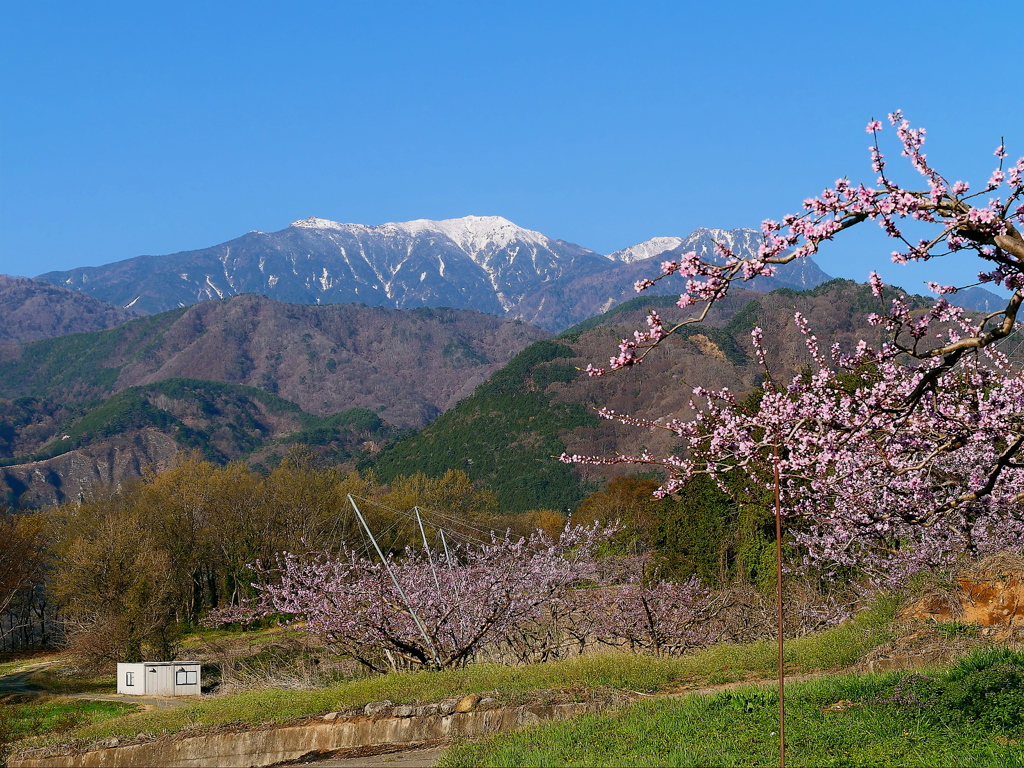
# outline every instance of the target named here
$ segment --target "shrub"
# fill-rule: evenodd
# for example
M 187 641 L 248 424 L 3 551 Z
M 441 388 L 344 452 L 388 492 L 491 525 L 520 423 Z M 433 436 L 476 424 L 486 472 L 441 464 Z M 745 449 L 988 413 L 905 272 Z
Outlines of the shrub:
M 963 719 L 1001 730 L 1017 730 L 1024 724 L 1024 668 L 1014 664 L 1003 663 L 973 672 L 958 680 L 950 682 L 939 703 L 940 712 L 944 711 L 950 715 L 947 719 L 955 722 Z
M 1005 648 L 987 648 L 978 650 L 954 663 L 944 675 L 935 677 L 921 674 L 906 675 L 894 683 L 891 695 L 873 698 L 872 703 L 913 709 L 940 725 L 954 728 L 970 722 L 1003 732 L 1020 730 L 1024 725 L 1024 654 Z

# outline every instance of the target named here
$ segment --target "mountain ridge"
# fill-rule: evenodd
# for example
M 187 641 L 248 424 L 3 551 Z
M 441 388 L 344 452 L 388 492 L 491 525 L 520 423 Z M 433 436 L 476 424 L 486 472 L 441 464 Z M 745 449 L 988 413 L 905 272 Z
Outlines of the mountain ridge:
M 68 334 L 111 328 L 135 317 L 136 313 L 81 292 L 54 285 L 43 280 L 0 274 L 0 344 L 19 344 Z
M 601 295 L 578 304 L 569 324 L 606 309 L 609 301 L 618 302 L 636 280 L 623 281 L 623 271 L 656 275 L 659 260 L 675 257 L 689 247 L 708 250 L 711 237 L 725 240 L 743 257 L 754 254 L 759 236 L 754 230 L 697 230 L 686 237 L 657 237 L 608 255 L 519 226 L 501 216 L 468 216 L 437 221 L 424 219 L 376 225 L 348 224 L 316 217 L 298 220 L 274 233 L 253 231 L 216 246 L 161 256 L 140 256 L 102 266 L 43 273 L 38 279 L 86 293 L 131 310 L 150 314 L 217 298 L 252 292 L 295 304 L 361 303 L 399 308 L 448 306 L 525 319 L 557 332 L 566 326 L 537 307 L 575 282 L 603 274 Z M 808 260 L 798 268 L 787 264 L 775 279 L 753 286 L 761 291 L 779 287 L 808 288 L 829 278 Z M 789 278 L 801 270 L 805 271 L 795 280 Z
M 399 428 L 420 427 L 470 392 L 513 355 L 531 342 L 549 335 L 523 322 L 467 310 L 418 308 L 407 310 L 347 304 L 317 306 L 287 304 L 256 295 L 243 295 L 137 318 L 112 329 L 42 340 L 0 354 L 0 398 L 44 396 L 70 403 L 102 399 L 129 387 L 182 377 L 256 386 L 290 400 L 314 415 L 325 416 L 353 407 L 368 407 Z

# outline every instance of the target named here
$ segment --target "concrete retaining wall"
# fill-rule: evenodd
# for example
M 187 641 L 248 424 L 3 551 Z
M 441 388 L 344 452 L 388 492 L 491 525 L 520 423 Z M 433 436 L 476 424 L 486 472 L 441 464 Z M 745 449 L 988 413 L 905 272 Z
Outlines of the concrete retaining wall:
M 454 714 L 404 717 L 359 717 L 339 719 L 327 723 L 218 734 L 180 739 L 165 737 L 147 743 L 91 750 L 80 754 L 57 755 L 28 759 L 11 759 L 8 764 L 12 768 L 151 768 L 155 766 L 170 768 L 247 768 L 296 759 L 312 753 L 323 753 L 351 747 L 391 744 L 409 744 L 438 739 L 480 736 L 556 719 L 563 719 L 602 709 L 607 705 L 597 702 L 487 709 Z

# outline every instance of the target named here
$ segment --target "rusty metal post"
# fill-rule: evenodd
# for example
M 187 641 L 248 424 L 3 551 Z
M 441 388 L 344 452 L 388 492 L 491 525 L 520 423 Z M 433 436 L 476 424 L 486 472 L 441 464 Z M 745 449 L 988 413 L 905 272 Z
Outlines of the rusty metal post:
M 784 684 L 784 624 L 782 562 L 782 524 L 781 489 L 778 445 L 774 449 L 775 514 L 776 553 L 776 590 L 778 625 L 777 629 L 778 641 L 778 684 L 779 706 L 779 768 L 785 768 L 785 707 Z

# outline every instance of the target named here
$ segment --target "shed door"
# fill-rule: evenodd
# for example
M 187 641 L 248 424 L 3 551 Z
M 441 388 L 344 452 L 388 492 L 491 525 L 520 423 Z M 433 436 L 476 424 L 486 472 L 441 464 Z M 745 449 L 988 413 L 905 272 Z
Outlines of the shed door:
M 146 693 L 153 695 L 174 695 L 174 689 L 173 667 L 165 665 L 148 668 L 146 673 L 147 681 Z

